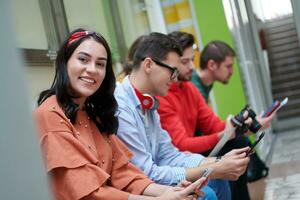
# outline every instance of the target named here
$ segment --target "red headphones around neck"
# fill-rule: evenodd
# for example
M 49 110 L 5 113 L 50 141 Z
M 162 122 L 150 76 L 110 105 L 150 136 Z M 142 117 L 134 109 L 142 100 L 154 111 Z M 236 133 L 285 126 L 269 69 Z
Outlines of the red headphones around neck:
M 150 110 L 157 109 L 158 105 L 158 100 L 154 97 L 150 95 L 145 93 L 143 94 L 140 92 L 135 88 L 134 89 L 135 91 L 137 96 L 139 99 L 141 103 L 142 109 L 146 110 Z

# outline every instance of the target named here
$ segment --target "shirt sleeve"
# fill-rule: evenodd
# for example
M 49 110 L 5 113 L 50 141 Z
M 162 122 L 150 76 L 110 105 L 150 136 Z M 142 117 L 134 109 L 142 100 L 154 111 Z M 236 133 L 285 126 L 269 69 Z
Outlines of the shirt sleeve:
M 109 200 L 128 200 L 130 194 L 126 192 L 122 191 L 119 190 L 113 187 L 105 186 L 98 189 L 94 192 L 87 196 L 83 198 L 80 199 L 83 200 Z
M 169 135 L 165 130 L 161 129 L 159 141 L 159 145 L 160 149 L 159 148 L 158 158 L 159 164 L 164 166 L 165 165 L 176 166 L 177 168 L 174 168 L 174 172 L 178 182 L 179 182 L 186 179 L 186 173 L 185 168 L 191 168 L 199 166 L 199 165 L 204 157 L 203 156 L 199 154 L 195 154 L 186 152 L 186 153 L 181 152 L 172 144 L 171 139 Z M 179 167 L 184 167 L 182 168 L 178 168 Z
M 50 171 L 49 173 L 53 191 L 56 198 L 54 199 L 63 200 L 70 200 L 89 199 L 100 200 L 105 199 L 126 200 L 128 199 L 129 193 L 107 185 L 103 181 L 99 182 L 106 179 L 101 179 L 97 175 L 97 171 L 99 168 L 89 164 L 87 165 L 75 168 L 56 168 Z
M 112 168 L 111 179 L 111 184 L 117 188 L 122 189 L 130 193 L 139 195 L 143 193 L 145 189 L 145 188 L 149 186 L 149 184 L 153 183 L 141 170 L 136 167 L 131 163 L 129 161 L 132 156 L 132 154 L 122 141 L 118 138 L 114 136 L 111 136 L 111 144 L 113 149 L 114 159 Z
M 197 127 L 206 135 L 194 137 L 194 133 L 188 133 L 186 128 L 181 120 L 180 114 L 176 111 L 167 97 L 159 98 L 159 106 L 158 110 L 161 118 L 161 122 L 163 126 L 168 132 L 172 139 L 173 144 L 177 147 L 182 151 L 189 151 L 195 153 L 201 153 L 212 149 L 216 145 L 218 141 L 218 137 L 217 133 L 225 128 L 225 127 L 222 121 L 218 119 L 206 104 L 202 96 L 201 96 L 197 90 L 195 95 L 201 100 L 198 101 L 198 106 L 194 106 L 198 109 L 197 120 Z
M 117 136 L 130 148 L 134 155 L 131 161 L 135 165 L 145 172 L 151 179 L 157 183 L 168 185 L 176 184 L 181 180 L 185 179 L 185 170 L 184 166 L 178 167 L 173 162 L 173 166 L 166 162 L 162 164 L 158 165 L 158 159 L 152 156 L 151 152 L 148 152 L 146 147 L 147 141 L 142 137 L 136 121 L 134 115 L 133 111 L 130 110 L 130 108 L 121 107 L 119 106 L 120 113 L 119 116 L 119 127 Z M 160 147 L 158 154 L 164 154 L 164 156 L 169 156 L 170 160 L 172 159 L 178 159 L 179 157 L 184 158 L 184 156 L 177 151 L 174 151 L 175 148 L 173 146 L 163 147 L 164 141 L 159 145 Z M 165 149 L 168 152 L 164 152 Z
M 47 171 L 51 178 L 52 188 L 56 199 L 73 200 L 77 200 L 89 195 L 105 185 L 106 181 L 109 179 L 110 175 L 96 165 L 100 162 L 83 148 L 81 146 L 79 142 L 74 139 L 73 135 L 69 132 L 58 131 L 52 132 L 46 132 L 44 137 L 41 140 L 41 147 L 43 151 Z
M 165 165 L 178 166 L 188 168 L 194 167 L 198 166 L 204 157 L 202 156 L 203 155 L 186 152 L 182 152 L 178 150 L 178 148 L 173 145 L 169 134 L 163 129 L 162 128 L 160 124 L 160 119 L 158 114 L 156 114 L 156 123 L 158 124 L 160 132 L 159 135 L 159 151 L 158 158 L 160 165 Z

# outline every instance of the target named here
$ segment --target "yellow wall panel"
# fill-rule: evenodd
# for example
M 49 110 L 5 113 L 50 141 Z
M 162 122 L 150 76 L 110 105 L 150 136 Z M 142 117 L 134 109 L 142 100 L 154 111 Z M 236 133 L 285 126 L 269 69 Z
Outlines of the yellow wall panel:
M 181 21 L 183 19 L 188 19 L 192 18 L 192 17 L 188 1 L 183 1 L 183 2 L 175 4 L 175 9 L 176 7 L 178 17 Z
M 178 21 L 178 14 L 176 9 L 174 5 L 170 5 L 170 6 L 163 7 L 163 11 L 166 23 L 166 24 L 170 24 L 175 23 Z

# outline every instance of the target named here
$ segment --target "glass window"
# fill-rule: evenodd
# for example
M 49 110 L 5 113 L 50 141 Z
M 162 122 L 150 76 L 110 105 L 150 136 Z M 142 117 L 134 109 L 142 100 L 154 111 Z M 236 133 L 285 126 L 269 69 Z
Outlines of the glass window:
M 252 0 L 251 2 L 253 7 L 253 11 L 256 15 L 256 17 L 260 19 L 262 21 L 272 20 L 277 18 L 281 18 L 285 16 L 293 14 L 292 13 L 292 9 L 291 2 L 288 0 L 289 1 L 275 0 Z

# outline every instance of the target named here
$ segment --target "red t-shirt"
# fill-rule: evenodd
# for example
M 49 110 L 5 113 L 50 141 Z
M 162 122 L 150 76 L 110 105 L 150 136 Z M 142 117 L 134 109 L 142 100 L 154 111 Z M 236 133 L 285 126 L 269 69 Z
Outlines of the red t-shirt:
M 160 115 L 162 127 L 168 132 L 172 139 L 173 144 L 182 151 L 189 151 L 195 153 L 201 153 L 212 149 L 217 144 L 218 140 L 217 133 L 225 129 L 225 123 L 218 118 L 207 104 L 202 96 L 197 89 L 192 83 L 186 81 L 179 83 L 174 83 L 169 90 L 167 96 L 163 97 L 157 97 L 159 101 L 159 106 L 158 111 Z M 196 129 L 200 129 L 204 134 L 203 136 L 195 136 Z

